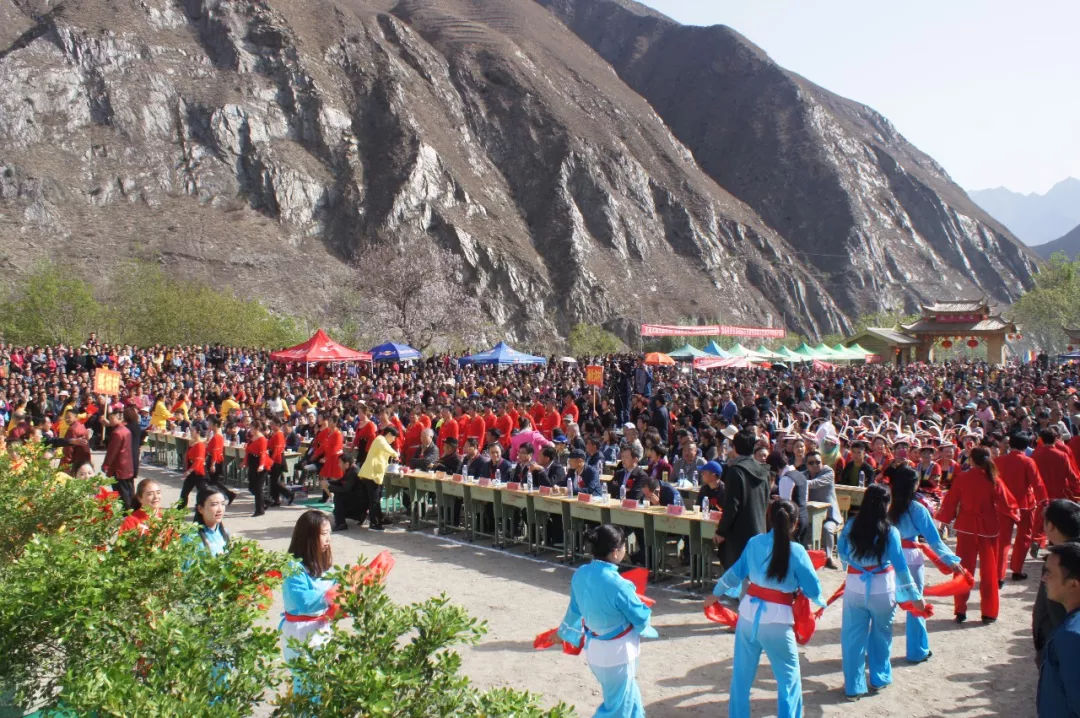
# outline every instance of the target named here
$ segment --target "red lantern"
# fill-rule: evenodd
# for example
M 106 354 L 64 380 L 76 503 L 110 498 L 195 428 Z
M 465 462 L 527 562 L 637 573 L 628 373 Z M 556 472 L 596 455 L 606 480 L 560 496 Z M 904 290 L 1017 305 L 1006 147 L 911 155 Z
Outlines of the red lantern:
M 953 342 L 951 340 L 947 339 L 943 341 L 942 340 L 941 344 L 943 348 L 948 349 L 952 347 L 953 346 Z
M 978 340 L 977 340 L 973 338 L 968 340 L 967 345 L 969 347 L 975 349 L 979 344 Z

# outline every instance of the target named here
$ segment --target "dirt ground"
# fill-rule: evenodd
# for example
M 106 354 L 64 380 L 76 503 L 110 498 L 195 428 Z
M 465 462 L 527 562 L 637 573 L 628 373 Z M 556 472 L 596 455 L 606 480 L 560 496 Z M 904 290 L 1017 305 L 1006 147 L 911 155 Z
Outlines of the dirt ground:
M 569 656 L 552 649 L 538 653 L 530 646 L 534 635 L 558 624 L 565 610 L 572 567 L 437 536 L 430 531 L 408 532 L 400 524 L 382 532 L 351 528 L 333 535 L 334 561 L 347 564 L 361 554 L 370 557 L 388 547 L 397 560 L 387 586 L 394 600 L 409 602 L 442 592 L 488 622 L 489 633 L 479 645 L 462 650 L 465 670 L 481 686 L 510 685 L 574 704 L 581 716 L 591 716 L 601 697 L 582 656 Z M 1037 587 L 1038 561 L 1027 560 L 1028 581 L 1005 583 L 998 623 L 985 627 L 979 622 L 977 590 L 967 613 L 976 620 L 959 626 L 952 621 L 951 599 L 934 599 L 937 615 L 930 620 L 932 659 L 914 667 L 905 662 L 903 622 L 895 623 L 892 657 L 895 681 L 887 690 L 853 704 L 843 699 L 840 643 L 841 606 L 835 603 L 825 614 L 810 645 L 800 649 L 806 716 L 1033 716 L 1037 678 L 1030 635 L 1031 608 Z M 726 629 L 704 620 L 701 595 L 652 585 L 647 593 L 657 600 L 653 615 L 661 639 L 643 642 L 639 670 L 639 682 L 649 717 L 726 715 L 735 637 Z M 266 515 L 254 520 L 252 496 L 243 491 L 225 519 L 230 532 L 260 541 L 268 548 L 285 551 L 294 521 L 303 509 L 297 506 L 270 509 Z M 751 696 L 754 716 L 776 715 L 775 682 L 764 660 Z M 146 466 L 141 473 L 163 482 L 166 502 L 177 500 L 181 476 L 177 473 Z M 841 572 L 822 570 L 826 596 L 840 584 Z M 278 595 L 269 615 L 279 616 L 282 606 Z M 944 578 L 931 568 L 930 582 Z

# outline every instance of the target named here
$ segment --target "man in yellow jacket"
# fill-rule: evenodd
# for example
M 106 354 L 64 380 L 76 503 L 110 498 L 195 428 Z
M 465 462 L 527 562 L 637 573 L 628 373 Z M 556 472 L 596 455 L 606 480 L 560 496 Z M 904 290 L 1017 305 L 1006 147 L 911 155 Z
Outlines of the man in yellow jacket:
M 369 527 L 375 530 L 384 530 L 383 521 L 384 517 L 381 509 L 382 487 L 385 474 L 391 458 L 396 459 L 400 456 L 392 445 L 399 433 L 393 425 L 383 426 L 380 433 L 372 442 L 362 467 L 359 472 L 361 490 L 363 497 L 363 505 L 360 512 L 358 524 L 362 524 L 365 514 L 369 514 Z

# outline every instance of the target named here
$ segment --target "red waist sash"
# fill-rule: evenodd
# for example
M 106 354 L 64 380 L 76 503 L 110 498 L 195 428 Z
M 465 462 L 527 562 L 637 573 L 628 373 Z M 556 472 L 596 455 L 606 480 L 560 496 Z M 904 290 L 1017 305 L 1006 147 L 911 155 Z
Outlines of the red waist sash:
M 329 612 L 328 612 L 315 616 L 291 614 L 286 612 L 284 615 L 286 622 L 308 622 L 329 620 Z
M 791 606 L 795 603 L 795 594 L 767 588 L 761 586 L 750 582 L 746 594 L 768 602 Z
M 629 634 L 633 627 L 632 624 L 628 624 L 621 632 L 613 636 L 601 636 L 590 629 L 586 626 L 585 629 L 594 639 L 601 640 L 616 640 L 623 637 L 628 634 Z

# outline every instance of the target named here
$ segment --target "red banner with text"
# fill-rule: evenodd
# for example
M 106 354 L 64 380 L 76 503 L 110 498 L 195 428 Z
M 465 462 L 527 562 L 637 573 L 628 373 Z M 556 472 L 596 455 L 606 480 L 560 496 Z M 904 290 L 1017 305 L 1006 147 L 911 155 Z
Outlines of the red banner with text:
M 641 324 L 641 336 L 646 337 L 681 336 L 729 336 L 755 338 L 783 338 L 787 335 L 785 328 L 720 325 L 711 325 L 689 326 Z

